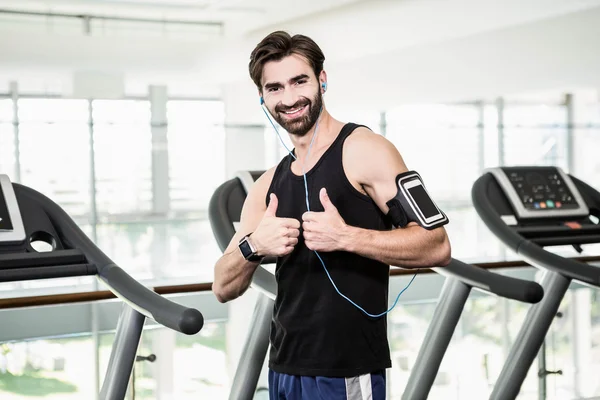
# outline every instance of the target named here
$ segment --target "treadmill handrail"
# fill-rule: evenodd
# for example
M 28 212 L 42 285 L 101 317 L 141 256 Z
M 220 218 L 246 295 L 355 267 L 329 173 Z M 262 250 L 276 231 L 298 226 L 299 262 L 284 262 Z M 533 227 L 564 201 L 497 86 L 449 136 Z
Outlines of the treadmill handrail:
M 80 228 L 64 210 L 53 201 L 44 195 L 26 186 L 14 183 L 15 192 L 19 191 L 19 196 L 26 196 L 43 208 L 59 234 L 70 247 L 81 249 L 84 253 L 89 263 L 94 264 L 98 272 L 98 278 L 108 286 L 114 294 L 143 315 L 156 321 L 165 326 L 178 332 L 190 335 L 200 331 L 204 323 L 204 319 L 202 313 L 196 309 L 183 306 L 160 295 L 138 282 L 122 269 L 114 264 L 111 259 L 102 252 Z
M 484 291 L 509 299 L 532 304 L 539 302 L 543 298 L 544 292 L 543 287 L 536 282 L 512 277 L 506 276 L 491 272 L 485 269 L 468 264 L 453 258 L 448 266 L 444 267 L 434 268 L 435 272 L 447 277 L 456 279 L 476 289 Z
M 478 178 L 475 182 L 472 189 L 472 199 L 474 207 L 486 226 L 507 246 L 520 255 L 527 261 L 533 265 L 550 270 L 579 281 L 596 286 L 600 285 L 600 268 L 577 261 L 572 259 L 568 259 L 547 251 L 531 241 L 524 238 L 506 225 L 487 199 L 487 193 L 488 185 L 492 182 L 494 178 L 491 173 L 485 173 Z

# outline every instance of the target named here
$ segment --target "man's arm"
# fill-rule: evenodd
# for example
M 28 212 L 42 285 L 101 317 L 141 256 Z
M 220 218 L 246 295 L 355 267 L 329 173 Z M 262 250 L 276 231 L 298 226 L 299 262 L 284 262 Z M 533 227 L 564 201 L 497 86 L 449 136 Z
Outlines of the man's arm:
M 224 303 L 240 296 L 246 291 L 250 284 L 254 273 L 260 262 L 248 261 L 243 257 L 238 247 L 240 239 L 256 229 L 266 210 L 265 198 L 267 190 L 273 175 L 273 171 L 266 171 L 254 184 L 251 188 L 244 202 L 241 214 L 239 227 L 226 249 L 215 265 L 212 291 L 220 302 Z
M 449 264 L 451 256 L 450 244 L 445 229 L 442 227 L 429 231 L 412 222 L 405 228 L 388 231 L 370 230 L 346 225 L 327 195 L 326 190 L 322 189 L 320 195 L 325 211 L 321 213 L 306 213 L 304 217 L 304 234 L 307 245 L 315 250 L 328 251 L 342 250 L 359 254 L 395 266 L 406 268 L 419 268 L 444 266 Z M 370 196 L 382 211 L 387 215 L 388 209 L 386 202 L 394 197 L 398 190 L 395 179 L 398 174 L 408 170 L 399 152 L 386 138 L 359 127 L 347 140 L 344 148 L 343 165 L 349 179 Z
M 300 222 L 293 219 L 276 217 L 278 198 L 272 193 L 268 207 L 265 203 L 267 192 L 273 177 L 274 167 L 262 175 L 251 188 L 245 200 L 241 214 L 239 228 L 226 249 L 215 265 L 212 291 L 220 302 L 224 303 L 240 296 L 248 289 L 254 273 L 260 262 L 246 260 L 242 255 L 238 245 L 240 239 L 251 233 L 249 239 L 260 256 L 281 256 L 291 253 L 298 241 Z
M 441 227 L 431 230 L 427 230 L 412 222 L 404 228 L 387 231 L 377 231 L 348 226 L 342 237 L 345 249 L 398 267 L 428 267 L 445 266 L 450 262 L 451 252 L 449 240 L 445 229 Z M 386 202 L 397 195 L 398 188 L 395 179 L 397 175 L 408 170 L 397 148 L 384 137 L 366 130 L 357 134 L 348 144 L 346 155 L 344 159 L 344 166 L 349 165 L 357 167 L 350 167 L 349 176 L 354 177 L 357 181 L 385 214 L 389 211 Z

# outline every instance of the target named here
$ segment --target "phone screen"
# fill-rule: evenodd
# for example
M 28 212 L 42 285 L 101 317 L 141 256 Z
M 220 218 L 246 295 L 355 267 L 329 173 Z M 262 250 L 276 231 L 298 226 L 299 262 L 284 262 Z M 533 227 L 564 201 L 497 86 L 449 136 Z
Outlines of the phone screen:
M 8 210 L 7 204 L 2 190 L 2 186 L 0 184 L 0 231 L 12 231 L 13 227 Z
M 427 193 L 422 185 L 417 185 L 407 189 L 420 209 L 426 219 L 436 216 L 440 214 L 437 208 Z

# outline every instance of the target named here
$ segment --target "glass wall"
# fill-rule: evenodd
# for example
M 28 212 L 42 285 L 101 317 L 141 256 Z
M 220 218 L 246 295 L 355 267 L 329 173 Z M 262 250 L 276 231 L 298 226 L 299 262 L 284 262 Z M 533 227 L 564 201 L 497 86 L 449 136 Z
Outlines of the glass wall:
M 224 104 L 220 101 L 209 101 L 201 102 L 180 100 L 173 100 L 168 102 L 168 116 L 169 124 L 168 135 L 169 173 L 170 179 L 171 209 L 179 213 L 184 212 L 195 212 L 206 209 L 213 191 L 225 180 L 225 129 L 223 123 L 225 119 Z
M 520 104 L 512 105 L 508 103 L 503 110 L 503 138 L 504 146 L 503 150 L 504 164 L 509 165 L 553 165 L 558 166 L 568 171 L 568 132 L 567 125 L 568 121 L 567 108 L 565 104 Z
M 170 399 L 193 400 L 200 398 L 227 399 L 229 384 L 226 362 L 227 352 L 225 344 L 225 322 L 207 322 L 201 332 L 194 336 L 188 336 L 165 329 L 145 329 L 138 351 L 138 360 L 135 364 L 126 400 L 149 400 Z M 0 344 L 0 398 L 8 400 L 72 400 L 95 399 L 95 389 L 94 368 L 95 350 L 94 339 L 90 334 L 81 336 L 48 339 Z M 101 375 L 100 385 L 102 385 L 114 338 L 113 332 L 99 335 L 98 353 Z M 153 356 L 149 361 L 141 357 Z
M 97 218 L 102 220 L 115 215 L 132 214 L 137 215 L 150 213 L 152 209 L 152 141 L 150 121 L 150 102 L 146 100 L 93 100 L 92 106 L 95 178 L 95 195 Z
M 156 139 L 153 144 L 152 104 L 150 99 L 82 99 L 27 97 L 16 100 L 17 113 L 12 99 L 0 99 L 0 173 L 8 174 L 12 181 L 25 184 L 44 194 L 60 205 L 109 256 L 129 273 L 148 284 L 164 284 L 208 281 L 212 280 L 212 265 L 220 253 L 207 220 L 207 209 L 211 195 L 225 177 L 225 151 L 224 106 L 222 101 L 194 99 L 185 100 L 157 99 L 157 106 L 167 110 L 167 140 L 163 149 Z M 95 290 L 94 282 L 90 277 L 29 282 L 18 282 L 0 285 L 0 292 L 9 296 L 30 295 L 64 292 Z M 167 193 L 168 209 L 155 209 L 153 191 Z M 157 178 L 158 165 L 169 166 L 167 181 Z M 167 158 L 167 163 L 161 163 L 161 151 Z
M 594 187 L 600 187 L 600 156 L 599 152 L 600 146 L 600 104 L 596 102 L 586 102 L 574 109 L 574 146 L 575 150 L 574 155 L 574 165 L 575 173 Z
M 90 166 L 88 101 L 84 100 L 58 99 L 19 99 L 18 104 L 18 127 L 21 182 L 41 192 L 63 207 L 71 216 L 80 217 L 90 213 Z
M 15 164 L 14 131 L 12 121 L 13 123 L 13 101 L 10 99 L 4 99 L 0 98 L 0 173 L 5 173 L 12 177 L 15 173 L 14 168 Z

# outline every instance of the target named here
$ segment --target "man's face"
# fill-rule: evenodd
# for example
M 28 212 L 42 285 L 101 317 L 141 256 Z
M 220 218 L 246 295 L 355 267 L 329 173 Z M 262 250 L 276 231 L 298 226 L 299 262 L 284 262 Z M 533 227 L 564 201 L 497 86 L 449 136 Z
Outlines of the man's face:
M 288 133 L 299 136 L 304 136 L 315 124 L 319 116 L 322 106 L 322 94 L 320 89 L 321 85 L 307 61 L 300 56 L 294 54 L 277 61 L 272 61 L 265 64 L 262 77 L 263 89 L 263 96 L 265 104 L 273 117 Z

